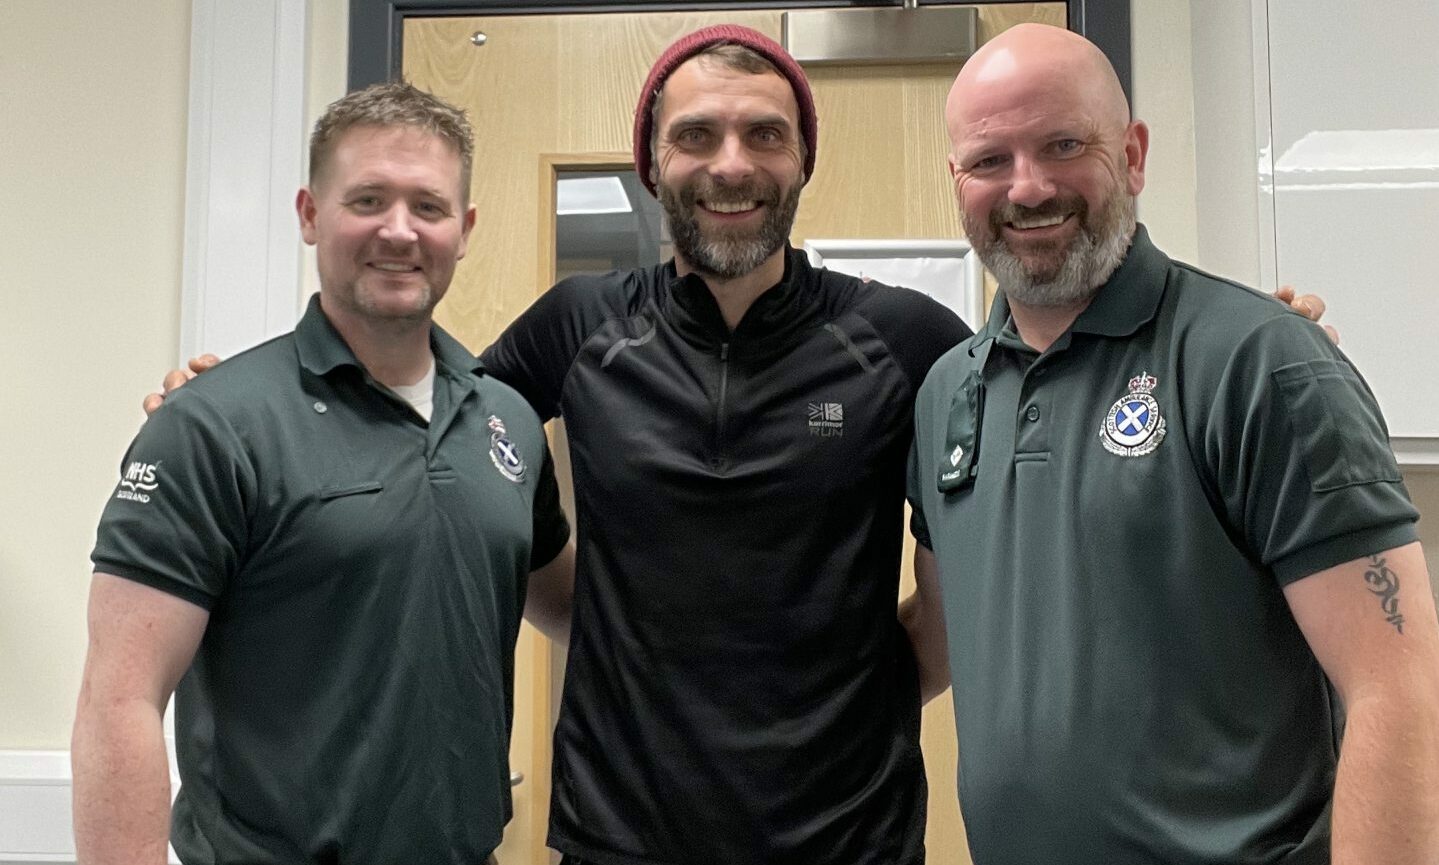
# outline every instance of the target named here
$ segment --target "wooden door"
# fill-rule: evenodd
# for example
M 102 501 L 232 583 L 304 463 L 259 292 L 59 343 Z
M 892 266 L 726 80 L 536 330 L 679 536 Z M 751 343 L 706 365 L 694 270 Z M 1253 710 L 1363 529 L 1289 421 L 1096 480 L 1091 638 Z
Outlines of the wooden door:
M 650 64 L 675 38 L 700 27 L 721 22 L 741 23 L 780 39 L 781 12 L 753 10 L 729 12 L 552 15 L 406 19 L 403 37 L 403 72 L 409 80 L 467 109 L 477 134 L 472 197 L 480 212 L 468 252 L 437 315 L 442 325 L 473 349 L 486 347 L 510 320 L 552 284 L 554 271 L 552 185 L 555 165 L 628 161 L 634 106 Z M 962 236 L 945 164 L 947 145 L 941 110 L 956 69 L 954 64 L 809 68 L 820 124 L 816 171 L 803 194 L 791 240 L 798 246 L 807 238 L 951 238 Z M 550 860 L 544 846 L 548 805 L 550 749 L 557 693 L 550 678 L 556 660 L 548 642 L 526 625 L 516 656 L 516 714 L 510 764 L 526 778 L 515 790 L 515 814 L 498 855 L 503 865 L 542 865 Z M 923 745 L 930 788 L 927 846 L 931 863 L 970 863 L 955 794 L 956 752 L 951 700 L 947 694 L 925 709 Z M 1021 21 L 1065 24 L 1064 2 L 979 6 L 980 42 Z M 902 594 L 912 591 L 913 580 L 906 563 Z

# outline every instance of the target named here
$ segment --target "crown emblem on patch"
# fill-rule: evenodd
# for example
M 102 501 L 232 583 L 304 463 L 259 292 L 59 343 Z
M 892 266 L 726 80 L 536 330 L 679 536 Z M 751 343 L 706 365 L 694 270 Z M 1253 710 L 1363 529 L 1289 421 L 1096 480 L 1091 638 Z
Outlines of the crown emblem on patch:
M 1146 371 L 1132 378 L 1128 382 L 1128 387 L 1131 392 L 1148 394 L 1153 392 L 1159 381 L 1153 376 L 1149 375 Z

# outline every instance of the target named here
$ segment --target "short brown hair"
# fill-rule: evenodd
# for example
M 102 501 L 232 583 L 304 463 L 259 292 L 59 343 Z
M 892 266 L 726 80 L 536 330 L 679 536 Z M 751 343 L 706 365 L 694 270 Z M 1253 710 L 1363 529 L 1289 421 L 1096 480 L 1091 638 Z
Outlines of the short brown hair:
M 327 165 L 337 141 L 350 129 L 361 126 L 378 127 L 409 126 L 433 134 L 454 147 L 461 160 L 461 199 L 468 201 L 474 150 L 473 132 L 464 111 L 404 81 L 375 84 L 353 92 L 330 104 L 316 123 L 310 141 L 309 173 L 310 183 L 315 184 Z

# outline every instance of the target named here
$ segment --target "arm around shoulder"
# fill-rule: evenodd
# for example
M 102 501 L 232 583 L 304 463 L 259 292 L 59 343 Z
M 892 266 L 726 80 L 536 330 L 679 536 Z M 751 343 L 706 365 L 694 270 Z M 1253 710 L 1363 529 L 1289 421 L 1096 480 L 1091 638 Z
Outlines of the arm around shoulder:
M 613 312 L 606 307 L 615 293 L 616 282 L 612 275 L 581 275 L 567 278 L 549 289 L 516 318 L 480 356 L 486 372 L 515 389 L 528 401 L 543 421 L 560 415 L 560 393 L 573 361 L 591 330 Z
M 926 703 L 943 693 L 950 686 L 947 641 L 941 603 L 937 561 L 933 552 L 921 544 L 917 544 L 914 558 L 915 592 L 900 604 L 899 619 L 909 637 L 916 660 L 922 702 Z
M 123 578 L 97 572 L 93 578 L 88 611 L 89 641 L 72 742 L 74 830 L 78 861 L 84 865 L 166 863 L 170 806 L 169 774 L 162 730 L 163 711 L 177 683 L 192 660 L 209 619 L 207 610 L 157 589 Z
M 550 562 L 532 571 L 529 575 L 524 611 L 524 617 L 543 634 L 561 646 L 568 645 L 573 601 L 575 570 L 575 546 L 572 538 Z
M 1334 797 L 1332 862 L 1336 865 L 1382 862 L 1391 865 L 1432 865 L 1439 860 L 1439 627 L 1423 551 L 1417 541 L 1347 562 L 1292 582 L 1283 591 L 1306 640 L 1345 704 L 1347 721 Z

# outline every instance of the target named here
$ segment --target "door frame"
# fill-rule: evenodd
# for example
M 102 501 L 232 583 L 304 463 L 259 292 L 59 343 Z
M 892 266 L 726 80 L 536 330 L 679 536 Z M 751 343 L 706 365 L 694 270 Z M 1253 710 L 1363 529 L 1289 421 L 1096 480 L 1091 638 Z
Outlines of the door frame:
M 594 153 L 540 154 L 538 202 L 541 216 L 539 223 L 539 250 L 554 252 L 557 241 L 557 182 L 564 171 L 622 171 L 634 169 L 633 155 L 623 152 L 596 152 Z M 555 284 L 557 277 L 555 256 L 542 254 L 538 263 L 537 285 L 542 291 Z
M 350 0 L 348 86 L 351 91 L 377 82 L 398 79 L 402 68 L 402 40 L 404 20 L 410 17 L 445 17 L 554 14 L 660 12 L 881 7 L 900 5 L 892 0 L 742 0 L 738 2 L 613 2 L 609 0 L 532 0 L 523 3 L 510 0 Z M 1093 41 L 1109 58 L 1132 105 L 1130 0 L 1065 0 L 1068 28 Z M 1033 0 L 975 0 L 983 4 L 1011 4 Z M 919 5 L 942 5 L 934 0 L 918 0 Z

